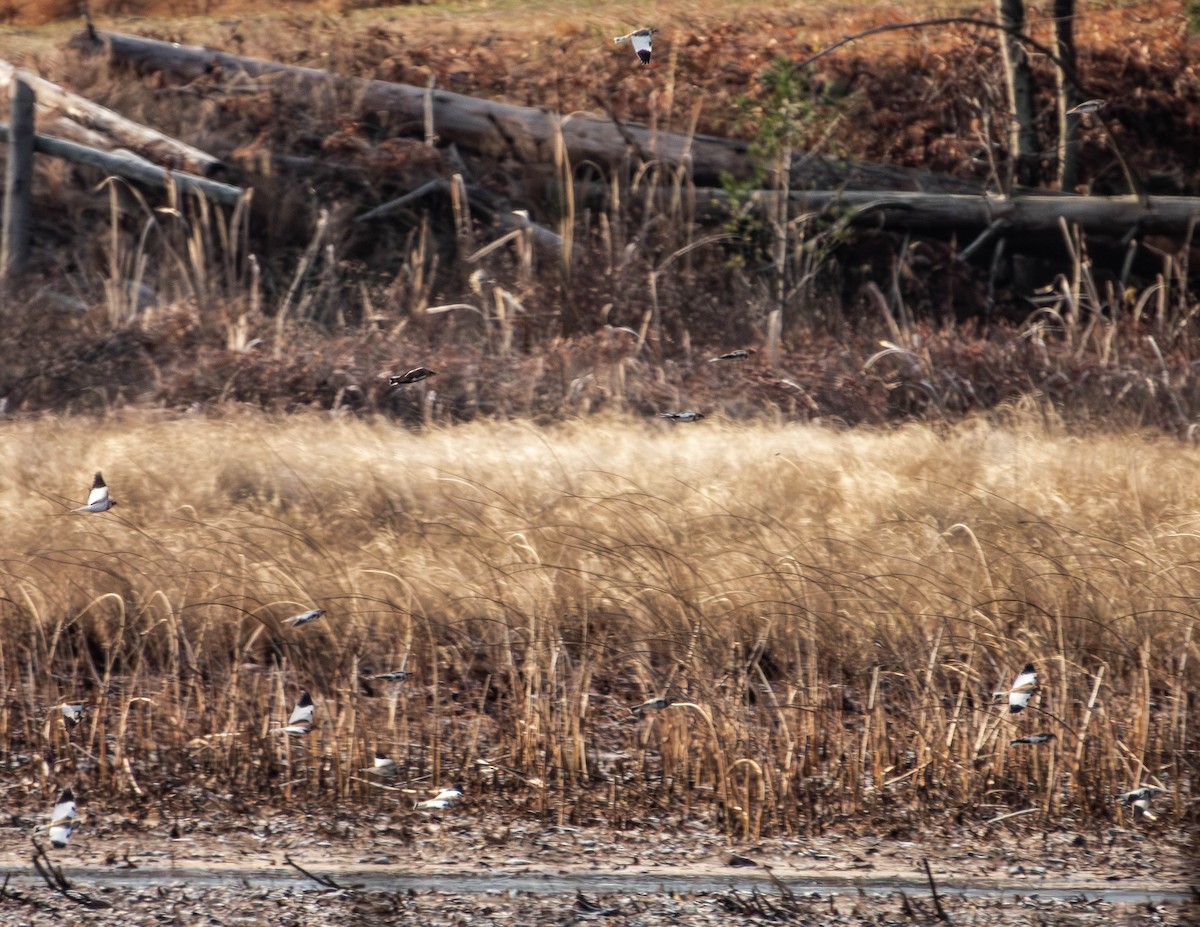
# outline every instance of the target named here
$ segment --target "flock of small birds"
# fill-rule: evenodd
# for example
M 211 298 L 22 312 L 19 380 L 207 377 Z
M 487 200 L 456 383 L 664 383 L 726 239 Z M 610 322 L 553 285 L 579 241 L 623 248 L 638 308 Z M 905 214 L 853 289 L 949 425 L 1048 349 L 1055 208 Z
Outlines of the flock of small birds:
M 62 790 L 52 810 L 50 824 L 38 830 L 48 830 L 52 846 L 59 849 L 66 847 L 77 824 L 78 811 L 72 788 Z M 1010 715 L 1025 711 L 1038 688 L 1038 674 L 1033 663 L 1026 663 L 1007 690 L 994 693 L 996 700 L 1006 700 Z M 316 707 L 310 693 L 303 690 L 286 723 L 276 732 L 293 737 L 305 737 L 315 726 Z M 1154 786 L 1140 786 L 1117 796 L 1116 800 L 1132 810 L 1135 820 L 1157 820 L 1150 810 L 1151 799 L 1165 790 Z M 74 513 L 103 513 L 116 505 L 101 473 L 96 471 L 86 505 L 70 509 Z M 415 803 L 414 809 L 424 811 L 440 811 L 449 808 L 463 797 L 462 787 L 456 785 L 439 791 L 432 797 Z M 684 704 L 664 694 L 628 708 L 635 719 Z M 392 779 L 400 772 L 397 764 L 383 752 L 377 752 L 372 766 L 363 769 L 367 774 L 383 779 Z M 296 630 L 320 619 L 326 614 L 324 609 L 313 608 L 282 620 L 282 624 Z M 66 702 L 57 706 L 67 724 L 73 727 L 83 720 L 87 707 L 85 702 Z M 394 386 L 414 383 L 434 375 L 430 368 L 418 367 L 401 375 L 388 377 Z M 1043 732 L 1012 738 L 1010 745 L 1042 746 L 1056 737 L 1055 733 Z M 399 684 L 411 678 L 412 672 L 402 668 L 370 676 L 374 680 Z M 704 417 L 701 412 L 687 411 L 658 413 L 676 422 L 694 422 Z M 754 352 L 750 348 L 714 357 L 714 361 L 744 360 Z

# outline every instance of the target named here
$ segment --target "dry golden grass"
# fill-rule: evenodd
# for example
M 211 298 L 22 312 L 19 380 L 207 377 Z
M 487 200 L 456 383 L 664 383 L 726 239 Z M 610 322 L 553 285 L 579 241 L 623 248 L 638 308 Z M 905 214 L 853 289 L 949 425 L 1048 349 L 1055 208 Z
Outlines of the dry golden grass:
M 523 791 L 535 807 L 564 821 L 627 824 L 671 801 L 684 814 L 710 814 L 735 836 L 862 826 L 871 820 L 924 826 L 1036 807 L 1042 819 L 1115 817 L 1112 795 L 1139 782 L 1168 784 L 1164 814 L 1185 815 L 1198 752 L 1189 714 L 1198 686 L 1194 598 L 1200 504 L 1195 449 L 1166 439 L 1050 434 L 1026 421 L 878 432 L 706 422 L 691 427 L 602 419 L 547 428 L 491 423 L 414 434 L 385 423 L 323 417 L 166 419 L 132 415 L 104 419 L 7 423 L 0 451 L 0 511 L 4 515 L 0 672 L 6 695 L 0 747 L 20 767 L 14 794 L 80 780 L 94 797 L 137 791 L 187 801 L 321 800 L 378 794 L 356 777 L 375 748 L 392 753 L 412 780 L 471 777 L 475 758 L 490 757 L 548 788 L 489 771 L 474 792 Z M 1038 664 L 1043 687 L 1028 712 L 1011 718 L 989 702 L 1028 659 Z M 271 733 L 304 687 L 316 697 L 318 730 L 299 746 Z M 103 515 L 72 515 L 95 468 L 103 469 L 119 507 Z M 50 707 L 75 696 L 94 699 L 96 711 L 73 733 Z M 664 693 L 688 703 L 633 723 L 625 707 Z M 393 692 L 364 677 L 405 664 L 416 677 Z M 1009 738 L 1045 729 L 1059 735 L 1047 748 L 1008 748 Z M 329 612 L 320 622 L 291 631 L 280 620 L 317 604 Z

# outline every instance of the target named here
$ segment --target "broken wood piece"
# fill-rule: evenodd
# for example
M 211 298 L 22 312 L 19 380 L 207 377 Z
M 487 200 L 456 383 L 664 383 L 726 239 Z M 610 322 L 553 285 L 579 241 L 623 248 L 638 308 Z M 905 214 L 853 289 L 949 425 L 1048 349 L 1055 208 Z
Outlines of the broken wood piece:
M 131 152 L 108 152 L 64 140 L 38 134 L 34 136 L 34 151 L 95 168 L 109 175 L 119 176 L 163 191 L 171 181 L 182 191 L 196 193 L 223 205 L 234 206 L 244 192 L 242 188 L 178 171 L 169 171 Z M 7 142 L 9 135 L 8 125 L 0 124 L 0 142 Z
M 7 61 L 0 60 L 0 93 L 7 93 L 8 87 L 17 75 L 35 91 L 39 110 L 47 112 L 59 111 L 83 126 L 109 136 L 119 145 L 133 150 L 155 162 L 205 177 L 210 177 L 225 168 L 219 158 L 144 125 L 135 122 L 109 109 L 71 92 L 48 80 L 17 68 Z

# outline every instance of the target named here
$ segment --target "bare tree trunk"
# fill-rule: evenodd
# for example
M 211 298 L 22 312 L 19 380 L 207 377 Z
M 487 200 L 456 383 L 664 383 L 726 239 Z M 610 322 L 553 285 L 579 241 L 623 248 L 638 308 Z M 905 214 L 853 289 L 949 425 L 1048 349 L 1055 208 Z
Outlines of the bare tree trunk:
M 1002 43 L 1003 56 L 1010 108 L 1012 114 L 1009 133 L 1011 158 L 1014 166 L 1014 181 L 1021 186 L 1036 187 L 1041 179 L 1039 144 L 1035 121 L 1033 76 L 1026 51 L 1015 35 L 1024 32 L 1024 0 L 997 0 L 998 19 L 1007 30 Z
M 1070 77 L 1076 70 L 1076 53 L 1074 35 L 1075 0 L 1053 0 L 1053 14 L 1055 26 L 1055 46 L 1060 65 L 1056 70 L 1058 125 L 1058 187 L 1065 192 L 1073 191 L 1078 183 L 1078 139 L 1079 117 L 1066 115 L 1068 111 L 1081 102 L 1080 92 Z

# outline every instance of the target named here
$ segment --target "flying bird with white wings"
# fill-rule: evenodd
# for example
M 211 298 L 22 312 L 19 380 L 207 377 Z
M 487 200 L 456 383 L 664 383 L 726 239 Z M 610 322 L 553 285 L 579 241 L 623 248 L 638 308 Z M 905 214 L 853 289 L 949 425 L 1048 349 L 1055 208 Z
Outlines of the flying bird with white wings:
M 375 754 L 373 766 L 364 768 L 364 772 L 383 778 L 393 778 L 398 774 L 399 770 L 398 764 L 384 753 L 377 751 Z
M 325 615 L 324 609 L 313 609 L 291 617 L 284 619 L 284 623 L 294 627 L 298 627 L 316 620 Z
M 462 788 L 456 785 L 449 788 L 445 788 L 432 798 L 415 804 L 415 809 L 424 811 L 443 810 L 458 802 L 463 796 Z
M 403 374 L 397 375 L 389 376 L 389 385 L 394 387 L 418 382 L 436 375 L 435 371 L 429 368 L 421 366 L 412 369 Z
M 292 736 L 303 736 L 310 733 L 314 725 L 315 706 L 311 697 L 307 691 L 303 691 L 294 709 L 289 718 L 288 724 L 281 731 Z
M 402 682 L 410 678 L 414 674 L 410 671 L 400 670 L 396 670 L 374 675 L 371 678 L 382 681 L 389 682 Z
M 100 471 L 96 471 L 94 477 L 87 504 L 83 506 L 72 509 L 72 512 L 95 513 L 107 511 L 117 504 L 111 497 L 107 486 Z
M 632 706 L 629 709 L 632 715 L 639 718 L 644 714 L 660 711 L 664 710 L 674 704 L 675 700 L 668 696 L 664 696 L 650 699 L 638 705 Z
M 1010 741 L 1010 745 L 1037 745 L 1046 743 L 1057 736 L 1052 733 L 1038 733 L 1017 738 Z
M 755 353 L 754 349 L 739 349 L 716 356 L 710 359 L 710 362 L 715 362 L 737 360 L 745 360 Z
M 68 787 L 61 792 L 57 801 L 53 808 L 49 828 L 49 833 L 51 845 L 56 848 L 61 849 L 66 847 L 73 832 L 78 815 L 77 808 L 72 789 Z
M 653 37 L 659 30 L 652 28 L 643 28 L 622 36 L 613 37 L 616 44 L 630 43 L 641 65 L 645 66 L 649 64 L 651 58 Z
M 1032 663 L 1027 663 L 1017 677 L 1008 693 L 1008 703 L 1010 713 L 1017 713 L 1026 708 L 1037 686 L 1037 673 Z
M 699 421 L 705 417 L 704 413 L 689 410 L 680 412 L 659 412 L 658 416 L 663 417 L 675 422 L 690 423 Z
M 1144 818 L 1152 821 L 1157 820 L 1156 816 L 1149 811 L 1151 799 L 1166 790 L 1153 786 L 1143 786 L 1117 796 L 1116 800 L 1132 809 L 1135 822 Z

